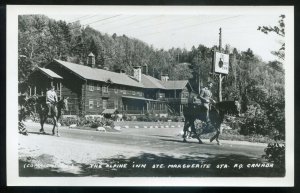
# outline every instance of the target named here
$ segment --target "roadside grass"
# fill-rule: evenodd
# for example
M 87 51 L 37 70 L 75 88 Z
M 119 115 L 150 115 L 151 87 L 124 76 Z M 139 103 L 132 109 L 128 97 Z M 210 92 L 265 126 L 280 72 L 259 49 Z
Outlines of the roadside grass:
M 134 128 L 138 127 L 140 129 L 149 129 L 150 127 L 163 129 L 182 128 L 183 130 L 184 122 L 168 122 L 170 121 L 164 122 L 155 122 L 133 121 L 119 121 L 121 122 L 114 121 L 113 123 L 113 127 L 104 126 L 107 133 L 108 132 L 122 132 L 122 130 L 130 128 Z M 257 134 L 243 135 L 239 133 L 238 128 L 236 129 L 223 129 L 222 133 L 220 135 L 219 139 L 222 140 L 240 141 L 244 141 L 260 143 L 275 143 L 276 141 L 270 136 L 265 136 Z M 98 129 L 87 126 L 77 126 L 72 128 L 73 129 L 90 130 L 95 131 Z M 201 138 L 206 139 L 212 138 L 211 137 L 215 134 L 213 133 L 207 133 L 209 134 L 205 134 L 201 135 Z M 115 125 L 121 127 L 121 130 L 114 129 Z M 283 143 L 285 142 L 281 140 L 282 141 L 278 141 L 276 142 Z M 178 132 L 177 135 L 181 135 Z M 224 124 L 227 125 L 228 127 L 228 124 Z
M 123 121 L 121 122 L 114 122 L 115 125 L 118 126 L 124 127 L 127 126 L 130 128 L 134 128 L 136 126 L 140 127 L 138 128 L 143 128 L 145 126 L 149 127 L 151 126 L 155 127 L 156 126 L 165 126 L 163 127 L 167 126 L 171 127 L 172 126 L 179 128 L 177 127 L 179 126 L 183 128 L 184 122 L 149 122 L 133 121 Z

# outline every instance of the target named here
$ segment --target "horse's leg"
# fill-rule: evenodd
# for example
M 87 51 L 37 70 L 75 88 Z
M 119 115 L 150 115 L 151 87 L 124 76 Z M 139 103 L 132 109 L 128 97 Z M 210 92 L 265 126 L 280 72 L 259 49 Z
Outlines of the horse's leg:
M 189 120 L 186 120 L 184 125 L 183 132 L 184 132 L 183 137 L 183 142 L 186 142 L 186 140 L 188 129 L 190 125 Z
M 43 126 L 43 121 L 42 123 L 43 119 L 43 117 L 40 113 L 40 123 L 41 127 L 40 132 L 43 132 L 44 131 Z
M 52 134 L 55 135 L 55 129 L 56 125 L 57 125 L 55 116 L 52 117 L 53 121 L 53 125 Z
M 58 130 L 57 119 L 54 115 L 53 119 L 54 123 L 52 134 L 53 133 L 54 136 L 55 134 L 55 127 L 56 129 L 56 136 L 59 137 L 60 136 Z
M 200 138 L 200 134 L 197 134 L 195 127 L 194 121 L 196 120 L 192 121 L 191 126 L 191 132 L 194 133 L 195 137 L 196 135 L 196 138 L 199 142 L 199 144 L 203 144 L 202 140 Z
M 218 133 L 217 131 L 216 134 L 212 137 L 210 138 L 210 142 L 212 142 L 216 139 L 217 141 Z
M 221 142 L 220 144 L 219 139 L 220 131 L 217 131 L 216 136 L 216 140 L 218 145 L 221 145 Z
M 40 131 L 41 133 L 45 133 L 45 132 L 43 127 L 45 122 L 47 118 L 47 116 L 42 117 L 44 116 L 42 115 L 40 115 L 40 121 L 41 127 Z
M 216 133 L 210 140 L 211 143 L 213 140 L 216 140 L 218 145 L 220 145 L 219 139 L 220 131 L 220 125 L 216 127 L 218 128 L 216 132 Z

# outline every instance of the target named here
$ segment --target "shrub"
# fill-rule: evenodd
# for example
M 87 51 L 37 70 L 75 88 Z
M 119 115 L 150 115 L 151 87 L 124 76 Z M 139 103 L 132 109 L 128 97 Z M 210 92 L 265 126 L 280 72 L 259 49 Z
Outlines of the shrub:
M 266 149 L 265 147 L 265 155 L 261 156 L 270 162 L 274 163 L 275 165 L 275 167 L 277 167 L 282 170 L 284 170 L 285 166 L 285 144 L 280 144 L 276 142 L 277 143 L 269 143 L 267 147 Z

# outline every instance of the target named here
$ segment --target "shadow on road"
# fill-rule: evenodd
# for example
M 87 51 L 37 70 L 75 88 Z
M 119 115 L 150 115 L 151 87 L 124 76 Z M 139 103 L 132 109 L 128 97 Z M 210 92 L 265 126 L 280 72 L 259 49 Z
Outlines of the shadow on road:
M 281 177 L 285 175 L 285 170 L 274 165 L 274 167 L 260 167 L 264 160 L 258 159 L 254 159 L 247 156 L 235 154 L 229 154 L 211 155 L 213 154 L 198 155 L 194 154 L 177 157 L 164 154 L 142 153 L 136 156 L 128 157 L 120 156 L 108 159 L 102 159 L 92 160 L 90 164 L 82 163 L 73 163 L 74 167 L 78 167 L 79 172 L 75 173 L 62 171 L 60 168 L 40 168 L 38 169 L 33 167 L 27 168 L 21 167 L 25 164 L 30 164 L 29 160 L 19 160 L 20 168 L 20 176 L 87 176 L 110 177 Z M 257 166 L 255 167 L 248 167 L 250 166 Z
M 48 133 L 34 132 L 28 132 L 28 134 L 42 135 L 51 135 L 52 137 L 52 134 Z

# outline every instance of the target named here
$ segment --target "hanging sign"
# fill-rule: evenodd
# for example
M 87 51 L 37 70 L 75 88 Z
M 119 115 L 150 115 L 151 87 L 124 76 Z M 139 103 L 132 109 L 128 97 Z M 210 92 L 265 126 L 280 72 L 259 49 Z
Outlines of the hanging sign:
M 228 54 L 224 54 L 219 52 L 215 52 L 214 55 L 214 72 L 217 73 L 224 74 L 228 74 L 229 70 L 229 56 Z

